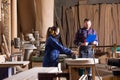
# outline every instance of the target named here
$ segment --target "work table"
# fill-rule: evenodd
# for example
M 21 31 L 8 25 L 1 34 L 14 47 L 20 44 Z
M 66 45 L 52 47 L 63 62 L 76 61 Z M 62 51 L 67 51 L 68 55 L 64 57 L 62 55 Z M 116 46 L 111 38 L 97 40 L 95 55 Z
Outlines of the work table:
M 99 60 L 95 58 L 80 58 L 74 59 L 70 58 L 66 58 L 65 61 L 66 65 L 67 63 L 69 73 L 70 75 L 70 80 L 78 80 L 80 76 L 79 77 L 78 70 L 76 72 L 76 69 L 84 68 L 84 69 L 88 68 L 92 68 L 92 80 L 95 80 L 95 64 L 99 63 Z
M 8 67 L 21 66 L 28 65 L 29 63 L 29 61 L 7 61 L 3 63 L 0 63 L 0 67 Z
M 64 62 L 65 60 L 65 64 L 66 63 L 69 65 L 90 65 L 88 64 L 92 65 L 90 64 L 95 64 L 99 63 L 99 60 L 96 58 L 79 58 L 75 59 L 69 58 L 65 58 Z

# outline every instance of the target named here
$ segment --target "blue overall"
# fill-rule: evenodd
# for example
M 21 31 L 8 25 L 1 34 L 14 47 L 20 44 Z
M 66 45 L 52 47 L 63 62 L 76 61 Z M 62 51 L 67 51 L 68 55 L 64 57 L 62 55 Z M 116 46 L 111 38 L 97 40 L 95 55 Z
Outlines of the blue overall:
M 71 54 L 71 50 L 70 49 L 63 46 L 55 37 L 51 36 L 49 36 L 46 41 L 45 50 L 43 61 L 43 67 L 57 67 L 58 65 L 59 54 L 62 53 L 66 53 L 64 54 L 70 55 Z

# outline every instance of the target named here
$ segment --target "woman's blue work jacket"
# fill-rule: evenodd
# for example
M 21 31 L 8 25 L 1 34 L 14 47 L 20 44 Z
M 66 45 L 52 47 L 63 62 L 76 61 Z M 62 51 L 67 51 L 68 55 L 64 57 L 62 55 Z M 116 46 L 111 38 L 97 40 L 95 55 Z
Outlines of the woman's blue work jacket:
M 49 36 L 46 41 L 45 50 L 43 61 L 43 67 L 57 67 L 58 63 L 59 55 L 60 53 L 64 53 L 68 55 L 72 54 L 71 53 L 71 50 L 70 49 L 65 47 L 60 43 L 59 42 L 57 39 L 52 36 Z

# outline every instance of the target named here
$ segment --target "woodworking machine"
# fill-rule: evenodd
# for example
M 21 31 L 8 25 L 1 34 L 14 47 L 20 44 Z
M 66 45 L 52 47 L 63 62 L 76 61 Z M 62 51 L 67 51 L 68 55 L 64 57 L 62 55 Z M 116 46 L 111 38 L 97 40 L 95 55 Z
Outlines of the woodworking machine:
M 35 49 L 39 50 L 40 42 L 39 38 L 39 34 L 38 31 L 35 31 L 33 35 L 33 33 L 29 33 L 25 35 L 25 41 L 24 39 L 20 39 L 18 36 L 18 38 L 14 38 L 14 47 L 17 48 L 18 48 L 25 51 L 24 55 L 24 59 L 25 61 L 30 59 L 29 58 L 34 49 Z

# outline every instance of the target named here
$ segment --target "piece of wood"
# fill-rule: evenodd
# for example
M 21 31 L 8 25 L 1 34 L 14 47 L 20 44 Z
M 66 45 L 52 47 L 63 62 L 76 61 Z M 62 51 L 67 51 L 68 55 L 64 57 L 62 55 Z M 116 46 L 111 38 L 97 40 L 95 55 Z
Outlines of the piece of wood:
M 55 73 L 59 72 L 57 67 L 34 67 L 34 68 L 27 70 L 23 72 L 17 74 L 3 80 L 38 80 L 38 73 Z
M 70 58 L 66 58 L 65 60 L 65 64 L 66 63 L 69 65 L 90 65 L 88 64 L 92 65 L 96 64 L 100 61 L 99 60 L 95 58 L 96 59 L 92 58 L 80 58 L 74 59 Z
M 10 62 L 12 61 L 7 61 L 3 63 L 0 63 L 0 67 L 9 67 L 20 66 L 24 66 L 29 64 L 29 61 L 16 61 Z
M 3 41 L 1 44 L 1 54 L 5 54 L 5 47 Z
M 66 42 L 66 39 L 67 37 L 66 37 L 67 36 L 67 32 L 66 31 L 67 31 L 67 22 L 66 22 L 66 14 L 65 14 L 66 9 L 68 9 L 64 6 L 62 7 L 62 21 L 61 21 L 62 22 L 62 25 L 60 26 L 61 36 L 62 37 L 61 39 L 64 46 L 67 46 L 67 42 Z M 56 12 L 57 22 L 60 21 L 60 18 L 58 16 Z M 60 25 L 60 22 L 59 22 L 59 25 L 58 26 Z M 58 20 L 59 19 L 59 20 Z
M 93 17 L 94 15 L 93 20 L 92 26 L 96 31 L 97 35 L 99 35 L 99 19 L 100 21 L 99 16 L 100 9 L 98 3 L 97 5 L 93 5 Z
M 11 5 L 12 3 L 11 9 L 12 7 L 11 11 L 12 9 L 12 13 L 11 17 L 12 15 L 11 22 L 12 23 L 11 30 L 11 39 L 14 40 L 14 38 L 17 38 L 18 28 L 17 24 L 18 26 L 17 21 L 17 1 L 19 0 L 11 0 Z M 11 49 L 11 53 L 17 52 L 18 50 L 14 48 L 16 47 L 12 46 Z
M 4 46 L 5 50 L 5 53 L 8 59 L 9 58 L 10 58 L 11 53 L 9 52 L 8 47 L 5 36 L 4 37 L 4 33 L 2 36 L 4 44 L 5 48 Z
M 103 3 L 101 4 L 108 3 L 119 3 L 120 1 L 118 0 L 88 0 L 88 2 L 87 0 L 88 4 L 96 4 Z
M 66 10 L 67 24 L 67 34 L 68 32 L 67 37 L 67 41 L 66 39 L 67 42 L 67 46 L 68 44 L 67 48 L 68 47 L 72 46 L 73 41 L 74 37 L 73 39 L 73 35 L 74 21 L 72 8 Z
M 107 76 L 102 77 L 102 80 L 120 80 L 120 76 L 109 75 Z
M 38 73 L 38 80 L 53 80 L 57 78 L 61 80 L 61 79 L 59 78 L 64 77 L 68 80 L 69 80 L 69 73 Z
M 104 45 L 104 41 L 105 39 L 104 40 L 105 34 L 104 36 L 105 32 L 104 30 L 105 24 L 105 18 L 104 20 L 105 16 L 106 6 L 106 4 L 102 4 L 101 6 L 100 4 L 100 23 L 99 27 L 100 25 L 99 32 L 99 45 Z

